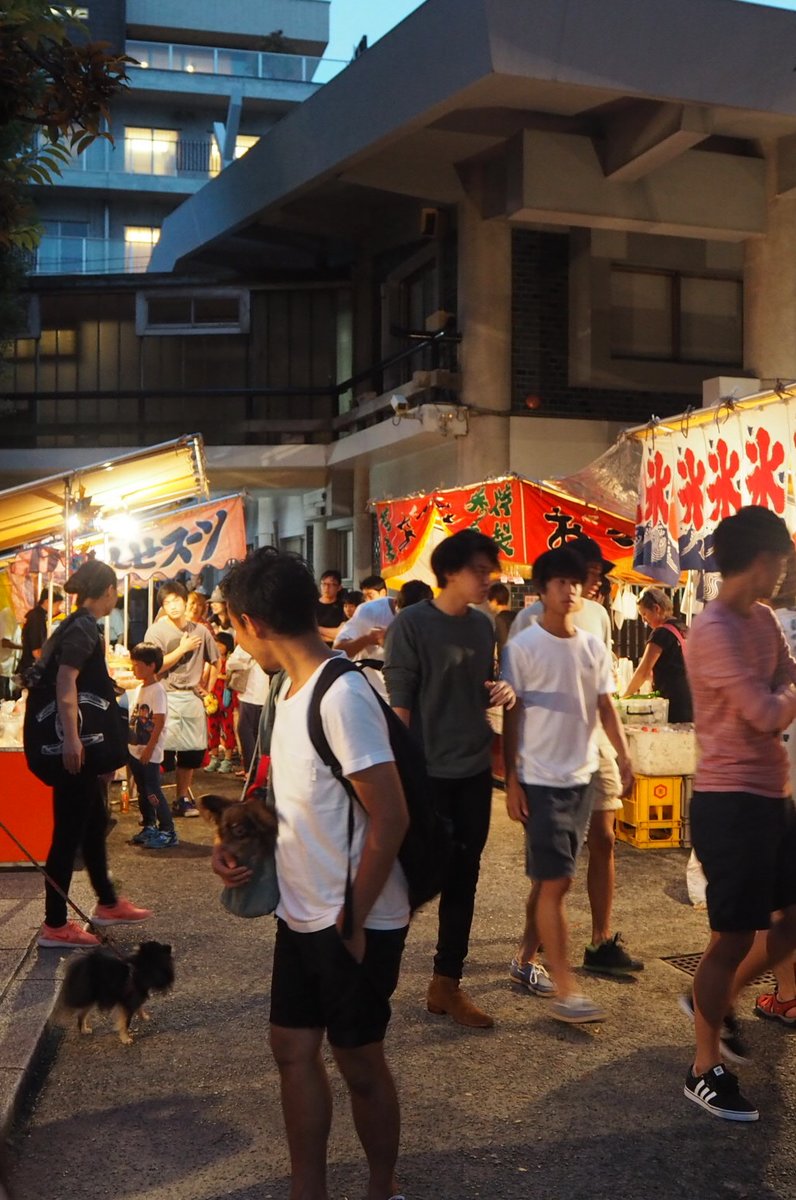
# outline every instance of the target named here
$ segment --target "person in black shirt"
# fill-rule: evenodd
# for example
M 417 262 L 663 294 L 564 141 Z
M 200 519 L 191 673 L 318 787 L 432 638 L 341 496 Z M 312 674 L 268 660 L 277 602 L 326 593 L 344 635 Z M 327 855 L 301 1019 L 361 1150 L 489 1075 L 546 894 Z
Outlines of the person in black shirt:
M 19 673 L 33 665 L 34 661 L 40 657 L 41 650 L 48 637 L 47 627 L 48 623 L 47 608 L 49 597 L 49 589 L 43 589 L 37 603 L 27 614 L 24 621 L 21 638 L 22 650 L 18 667 Z M 64 608 L 64 597 L 62 591 L 54 590 L 52 598 L 52 615 L 53 619 L 60 615 Z
M 693 721 L 693 707 L 686 673 L 684 655 L 685 631 L 674 617 L 671 599 L 662 589 L 649 587 L 641 595 L 638 602 L 639 613 L 643 621 L 652 631 L 641 660 L 625 693 L 626 697 L 637 694 L 651 676 L 655 690 L 669 701 L 668 719 L 670 723 L 684 723 Z
M 321 637 L 330 647 L 334 642 L 345 619 L 341 594 L 342 588 L 342 580 L 340 572 L 333 569 L 324 571 L 320 581 L 320 597 L 316 604 L 316 617 Z

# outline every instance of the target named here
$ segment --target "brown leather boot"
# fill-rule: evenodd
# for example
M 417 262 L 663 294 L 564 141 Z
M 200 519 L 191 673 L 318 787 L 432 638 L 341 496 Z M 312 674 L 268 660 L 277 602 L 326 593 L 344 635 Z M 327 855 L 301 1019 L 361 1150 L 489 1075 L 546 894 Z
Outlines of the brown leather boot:
M 461 988 L 458 980 L 434 973 L 428 990 L 427 999 L 427 1010 L 436 1015 L 448 1015 L 456 1022 L 464 1026 L 476 1028 L 493 1028 L 494 1019 L 478 1008 Z

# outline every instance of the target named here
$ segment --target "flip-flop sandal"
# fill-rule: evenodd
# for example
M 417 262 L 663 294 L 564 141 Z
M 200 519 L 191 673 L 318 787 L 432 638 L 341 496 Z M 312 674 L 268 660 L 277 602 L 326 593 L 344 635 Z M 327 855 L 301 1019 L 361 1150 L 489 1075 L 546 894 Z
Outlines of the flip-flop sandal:
M 755 1014 L 765 1019 L 777 1021 L 789 1027 L 796 1026 L 796 998 L 784 1001 L 779 1000 L 777 993 L 765 993 L 758 996 L 754 1010 Z

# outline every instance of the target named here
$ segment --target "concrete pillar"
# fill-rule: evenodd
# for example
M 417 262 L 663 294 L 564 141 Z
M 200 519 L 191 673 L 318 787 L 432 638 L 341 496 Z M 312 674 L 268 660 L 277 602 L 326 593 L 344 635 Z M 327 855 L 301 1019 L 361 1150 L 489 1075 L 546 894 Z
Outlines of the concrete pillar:
M 463 380 L 462 400 L 466 404 L 506 415 L 496 417 L 481 415 L 472 417 L 469 435 L 456 441 L 458 482 L 467 483 L 509 471 L 509 415 L 511 407 L 511 305 L 512 289 L 511 230 L 508 222 L 500 218 L 484 220 L 475 204 L 467 197 L 459 206 L 458 239 L 459 243 L 458 320 L 463 337 L 461 360 Z
M 767 146 L 767 174 L 766 185 L 768 212 L 767 232 L 763 238 L 747 240 L 745 260 L 744 307 L 745 330 L 744 365 L 760 379 L 790 381 L 796 379 L 796 273 L 791 267 L 796 261 L 796 195 L 777 197 L 777 155 L 773 146 Z
M 370 498 L 370 473 L 368 467 L 358 466 L 354 472 L 353 503 L 352 507 L 353 521 L 353 573 L 354 587 L 358 588 L 359 580 L 373 572 L 373 554 L 371 533 L 372 525 L 371 515 L 367 508 L 367 503 Z

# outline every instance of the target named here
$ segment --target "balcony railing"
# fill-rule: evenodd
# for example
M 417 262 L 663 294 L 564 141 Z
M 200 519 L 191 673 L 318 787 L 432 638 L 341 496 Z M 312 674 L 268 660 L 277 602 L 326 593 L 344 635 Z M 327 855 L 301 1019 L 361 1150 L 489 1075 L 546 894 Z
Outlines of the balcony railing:
M 145 41 L 131 40 L 126 42 L 126 53 L 137 61 L 140 69 L 176 71 L 191 74 L 201 74 L 286 82 L 321 84 L 327 82 L 348 65 L 346 61 L 320 57 Z
M 146 271 L 153 246 L 147 242 L 130 242 L 120 238 L 78 237 L 67 237 L 45 234 L 36 250 L 30 257 L 29 270 L 31 274 L 41 275 L 133 273 Z
M 207 179 L 218 174 L 221 168 L 220 156 L 214 141 L 207 139 L 191 139 L 169 140 L 165 135 L 160 139 L 155 131 L 153 138 L 115 136 L 113 145 L 105 139 L 98 139 L 81 154 L 73 156 L 67 163 L 59 164 L 63 175 L 73 172 L 108 172 L 167 177 L 189 177 Z

